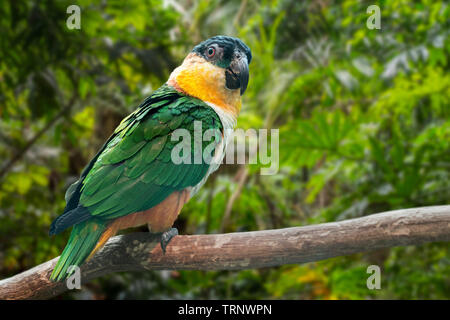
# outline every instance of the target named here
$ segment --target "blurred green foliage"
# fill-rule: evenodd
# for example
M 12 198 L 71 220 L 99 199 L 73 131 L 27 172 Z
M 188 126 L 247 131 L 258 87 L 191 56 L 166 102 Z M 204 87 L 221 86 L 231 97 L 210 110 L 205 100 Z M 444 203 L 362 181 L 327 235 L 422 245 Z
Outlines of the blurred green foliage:
M 245 1 L 192 0 L 180 1 L 4 1 L 0 7 L 0 159 L 0 278 L 8 277 L 57 256 L 63 248 L 69 233 L 50 239 L 47 234 L 50 223 L 64 208 L 64 192 L 122 118 L 130 112 L 148 95 L 166 81 L 167 77 L 196 43 L 216 34 L 226 34 L 241 37 L 252 49 L 251 77 L 238 124 L 240 128 L 280 128 L 280 172 L 272 176 L 261 176 L 257 165 L 225 165 L 210 179 L 201 192 L 187 204 L 176 224 L 182 233 L 211 233 L 278 228 L 347 219 L 387 210 L 450 203 L 450 106 L 449 37 L 450 6 L 444 1 L 378 1 L 381 11 L 381 30 L 366 28 L 368 1 Z M 306 264 L 237 272 L 172 271 L 115 274 L 93 281 L 80 292 L 66 293 L 63 298 L 225 298 L 248 299 L 268 298 L 305 299 L 450 299 L 450 245 L 435 243 L 416 247 L 393 248 Z M 368 290 L 366 269 L 371 263 L 382 267 L 382 290 Z M 71 3 L 81 6 L 81 30 L 68 30 L 66 9 Z

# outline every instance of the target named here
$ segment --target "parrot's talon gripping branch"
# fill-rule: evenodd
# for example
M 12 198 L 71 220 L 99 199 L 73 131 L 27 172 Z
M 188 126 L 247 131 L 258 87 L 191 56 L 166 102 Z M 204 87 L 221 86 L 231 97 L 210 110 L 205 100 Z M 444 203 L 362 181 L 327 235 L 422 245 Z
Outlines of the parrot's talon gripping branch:
M 164 253 L 165 255 L 167 246 L 173 237 L 177 236 L 179 233 L 177 229 L 178 228 L 171 228 L 171 229 L 161 234 L 161 240 L 160 242 L 163 253 Z

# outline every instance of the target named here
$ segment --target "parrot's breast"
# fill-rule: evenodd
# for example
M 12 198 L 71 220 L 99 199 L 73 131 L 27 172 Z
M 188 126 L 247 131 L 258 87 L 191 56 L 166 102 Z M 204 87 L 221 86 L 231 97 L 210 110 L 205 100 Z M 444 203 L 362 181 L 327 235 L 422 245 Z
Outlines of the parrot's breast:
M 196 185 L 192 189 L 190 193 L 191 197 L 195 195 L 204 184 L 210 175 L 217 170 L 220 166 L 225 156 L 227 147 L 230 139 L 233 134 L 233 131 L 236 124 L 237 120 L 234 113 L 228 111 L 212 103 L 206 102 L 216 113 L 219 117 L 221 121 L 223 128 L 222 136 L 223 138 L 221 142 L 216 147 L 214 158 L 212 160 L 209 168 L 206 174 L 202 180 Z

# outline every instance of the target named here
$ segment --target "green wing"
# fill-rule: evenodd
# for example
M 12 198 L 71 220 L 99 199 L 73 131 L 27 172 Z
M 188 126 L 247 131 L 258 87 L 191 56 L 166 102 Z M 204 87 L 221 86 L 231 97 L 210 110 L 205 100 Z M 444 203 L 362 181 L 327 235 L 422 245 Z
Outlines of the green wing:
M 69 188 L 65 198 L 72 206 L 66 209 L 59 222 L 55 220 L 52 234 L 57 233 L 72 225 L 93 217 L 112 219 L 151 208 L 161 202 L 173 192 L 198 184 L 207 174 L 210 164 L 204 162 L 197 164 L 193 161 L 196 152 L 201 152 L 207 147 L 214 154 L 216 145 L 222 140 L 222 124 L 214 110 L 200 100 L 182 95 L 167 86 L 162 86 L 133 113 L 124 119 L 101 150 L 84 171 L 79 181 Z M 191 133 L 191 164 L 174 164 L 171 159 L 171 151 L 179 141 L 171 141 L 171 134 L 177 129 L 185 129 Z M 206 130 L 214 129 L 216 133 L 210 141 L 202 141 L 200 151 L 194 149 L 194 121 L 201 121 L 203 134 Z
M 149 106 L 144 110 L 138 110 L 123 121 L 116 131 L 116 135 L 108 144 L 84 180 L 81 190 L 80 204 L 87 209 L 92 215 L 111 219 L 151 208 L 161 202 L 174 191 L 198 184 L 205 176 L 209 168 L 209 163 L 174 164 L 171 159 L 172 148 L 180 141 L 171 141 L 171 133 L 177 129 L 184 129 L 190 131 L 192 139 L 194 135 L 194 121 L 201 121 L 203 132 L 209 129 L 222 129 L 220 120 L 215 112 L 208 106 L 199 100 L 184 96 L 180 96 L 174 101 L 163 100 Z M 191 160 L 195 156 L 194 151 L 195 142 L 191 141 Z M 202 150 L 211 142 L 206 141 L 202 143 Z

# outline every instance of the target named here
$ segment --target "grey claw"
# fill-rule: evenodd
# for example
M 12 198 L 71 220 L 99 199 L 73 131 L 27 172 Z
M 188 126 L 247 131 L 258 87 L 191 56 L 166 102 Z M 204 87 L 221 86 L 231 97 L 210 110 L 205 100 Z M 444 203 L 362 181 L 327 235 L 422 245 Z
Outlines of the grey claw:
M 160 242 L 162 250 L 165 255 L 166 252 L 166 248 L 169 243 L 174 236 L 178 235 L 178 230 L 175 228 L 171 228 L 171 229 L 167 231 L 162 233 L 161 238 L 161 242 Z

